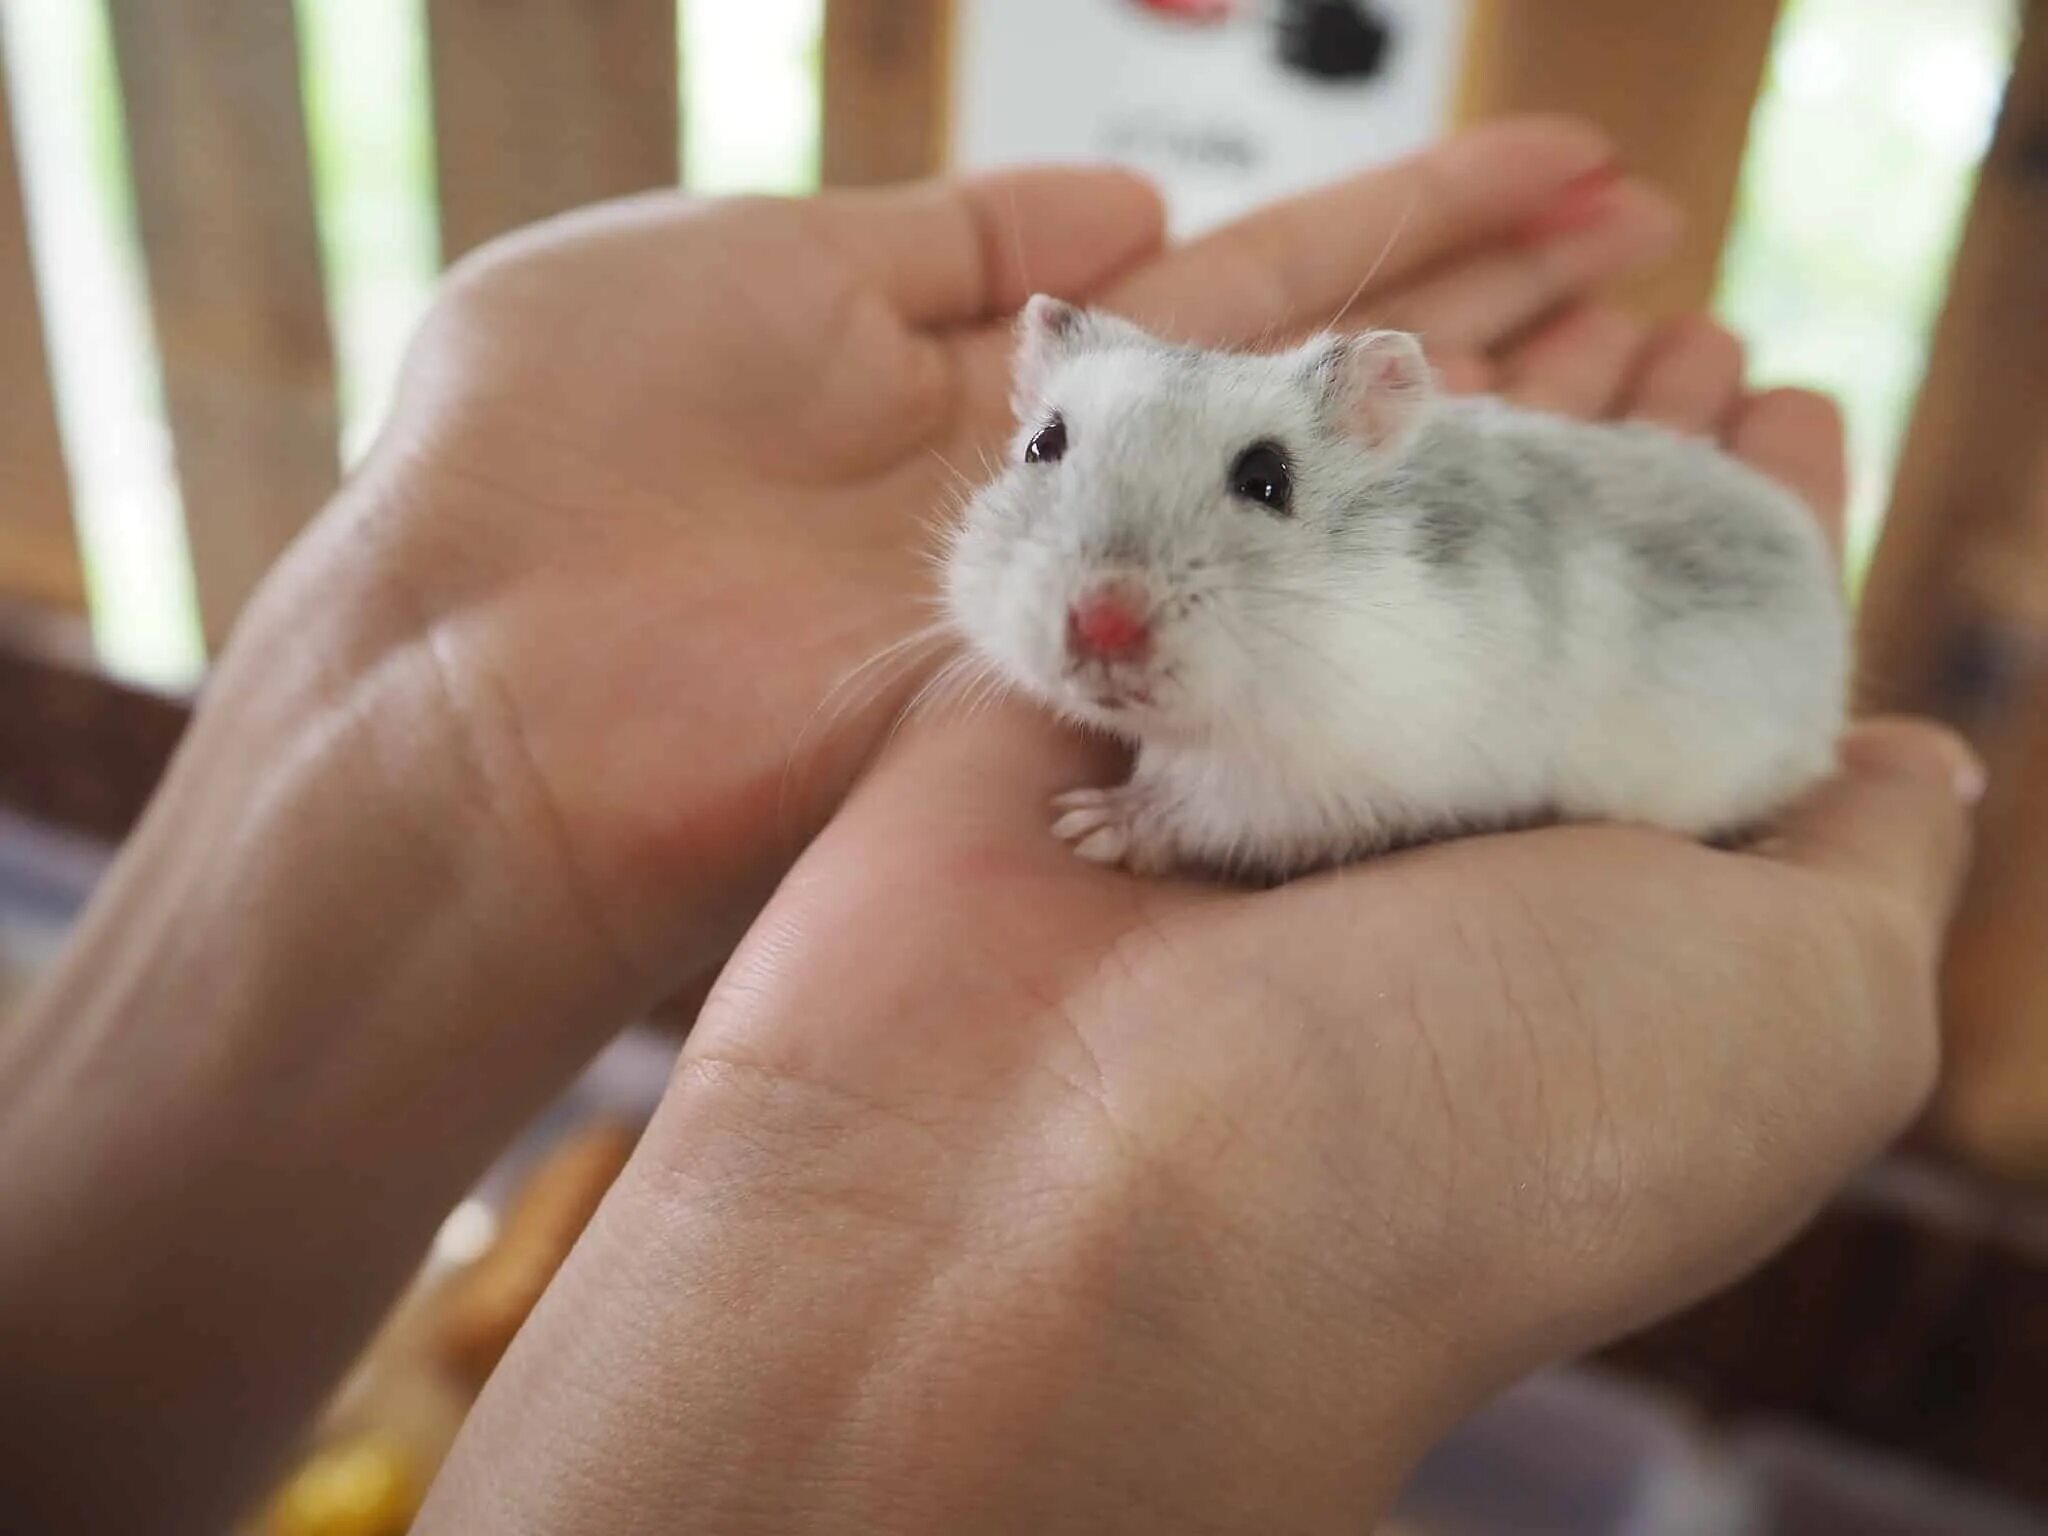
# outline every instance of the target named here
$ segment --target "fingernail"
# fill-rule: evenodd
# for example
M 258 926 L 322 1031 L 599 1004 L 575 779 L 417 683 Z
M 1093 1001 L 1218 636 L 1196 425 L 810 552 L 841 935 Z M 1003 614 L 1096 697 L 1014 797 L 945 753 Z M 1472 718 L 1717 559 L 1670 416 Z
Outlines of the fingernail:
M 1944 785 L 1964 804 L 1973 806 L 1982 800 L 1988 787 L 1988 771 L 1974 750 L 1959 737 L 1947 731 L 1924 726 L 1862 729 L 1845 737 L 1839 753 L 1843 766 L 1853 772 L 1909 778 Z
M 1539 243 L 1599 222 L 1611 208 L 1614 193 L 1624 177 L 1619 163 L 1611 161 L 1568 182 L 1549 206 L 1525 224 L 1522 237 L 1533 243 Z
M 1988 772 L 1981 761 L 1972 754 L 1955 766 L 1952 782 L 1956 794 L 1964 804 L 1974 806 L 1982 800 L 1988 788 Z

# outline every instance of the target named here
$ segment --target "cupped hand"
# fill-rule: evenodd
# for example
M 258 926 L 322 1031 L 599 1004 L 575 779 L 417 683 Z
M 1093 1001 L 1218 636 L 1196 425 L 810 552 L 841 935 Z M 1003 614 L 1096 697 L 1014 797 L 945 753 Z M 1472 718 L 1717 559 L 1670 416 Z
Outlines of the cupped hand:
M 1033 289 L 1121 309 L 1194 339 L 1247 342 L 1365 318 L 1422 328 L 1454 372 L 1477 379 L 1500 344 L 1608 277 L 1649 261 L 1668 243 L 1673 216 L 1659 196 L 1606 170 L 1608 146 L 1582 127 L 1542 119 L 1478 130 L 1409 161 L 1271 209 L 1187 247 L 1164 249 L 1156 195 L 1135 179 L 1107 171 L 1027 171 L 884 192 L 700 203 L 663 195 L 567 218 L 491 248 L 457 272 L 412 356 L 393 424 L 341 508 L 303 547 L 245 625 L 213 686 L 226 694 L 325 609 L 349 615 L 342 674 L 424 678 L 496 829 L 514 848 L 499 878 L 545 894 L 549 945 L 580 948 L 641 1005 L 716 961 L 841 794 L 933 654 L 914 646 L 848 683 L 859 664 L 925 624 L 929 533 L 1007 429 L 1008 317 Z
M 1449 1419 L 1523 1368 L 1609 1338 L 1719 1283 L 1758 1258 L 1911 1115 L 1933 1073 L 1935 959 L 1963 857 L 1975 765 L 1946 733 L 1901 721 L 1861 726 L 1843 748 L 1843 770 L 1758 846 L 1733 853 L 1622 825 L 1569 827 L 1449 842 L 1258 893 L 1136 879 L 1079 862 L 1046 831 L 1050 796 L 1114 773 L 1101 754 L 1028 713 L 913 725 L 795 868 L 721 979 L 637 1160 L 489 1388 L 422 1527 L 654 1531 L 687 1514 L 710 1530 L 1359 1530 Z M 1840 515 L 1841 431 L 1826 403 L 1796 392 L 1744 397 L 1734 342 L 1705 323 L 1658 337 L 1587 308 L 1500 360 L 1503 388 L 1563 409 L 1637 415 L 1713 436 Z

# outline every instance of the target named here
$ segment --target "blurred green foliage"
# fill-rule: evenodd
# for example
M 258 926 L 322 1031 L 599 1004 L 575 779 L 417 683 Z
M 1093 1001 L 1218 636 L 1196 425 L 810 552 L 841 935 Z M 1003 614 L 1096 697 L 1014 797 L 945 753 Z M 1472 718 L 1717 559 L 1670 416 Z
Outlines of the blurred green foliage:
M 1757 118 L 1718 307 L 1749 343 L 1754 370 L 1766 382 L 1811 384 L 1839 397 L 1850 423 L 1854 493 L 1851 520 L 1852 569 L 1860 576 L 1875 536 L 1976 169 L 1990 133 L 2017 36 L 2015 0 L 1789 0 Z

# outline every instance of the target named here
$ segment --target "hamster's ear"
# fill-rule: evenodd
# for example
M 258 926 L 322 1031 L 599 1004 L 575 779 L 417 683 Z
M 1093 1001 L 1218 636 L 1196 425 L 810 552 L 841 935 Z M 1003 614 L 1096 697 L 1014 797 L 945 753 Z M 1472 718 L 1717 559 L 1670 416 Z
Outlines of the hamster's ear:
M 1018 316 L 1016 327 L 1017 343 L 1014 371 L 1013 404 L 1020 419 L 1036 412 L 1048 378 L 1059 362 L 1076 350 L 1087 315 L 1078 307 L 1043 294 L 1031 296 Z
M 1041 409 L 1045 388 L 1053 371 L 1064 361 L 1084 351 L 1119 347 L 1130 348 L 1157 345 L 1145 331 L 1117 317 L 1085 309 L 1040 293 L 1029 299 L 1018 316 L 1013 403 L 1020 419 L 1031 417 Z
M 1417 339 L 1410 334 L 1392 331 L 1372 331 L 1336 338 L 1328 343 L 1319 364 L 1329 406 L 1346 429 L 1372 448 L 1397 454 L 1410 444 L 1436 394 L 1435 380 Z

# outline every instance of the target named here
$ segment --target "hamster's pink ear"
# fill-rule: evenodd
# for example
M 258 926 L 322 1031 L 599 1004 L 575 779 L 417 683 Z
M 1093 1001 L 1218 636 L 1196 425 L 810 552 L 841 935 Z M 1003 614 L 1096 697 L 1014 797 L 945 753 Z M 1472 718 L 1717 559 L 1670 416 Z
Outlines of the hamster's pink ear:
M 1078 349 L 1087 320 L 1086 312 L 1071 304 L 1040 293 L 1030 298 L 1018 316 L 1013 401 L 1020 419 L 1036 412 L 1048 378 L 1058 363 Z
M 1033 417 L 1043 408 L 1045 391 L 1052 372 L 1065 360 L 1089 350 L 1157 348 L 1160 344 L 1148 332 L 1121 318 L 1040 294 L 1029 299 L 1018 316 L 1013 403 L 1020 421 Z
M 1371 331 L 1335 339 L 1322 363 L 1331 406 L 1347 429 L 1370 447 L 1392 453 L 1400 452 L 1410 444 L 1436 394 L 1434 377 L 1416 337 L 1401 331 Z

